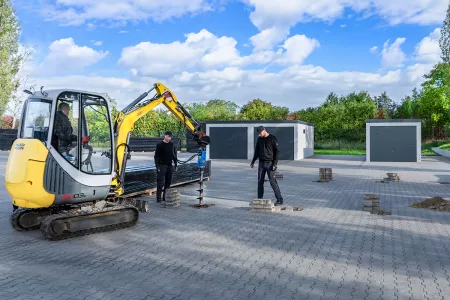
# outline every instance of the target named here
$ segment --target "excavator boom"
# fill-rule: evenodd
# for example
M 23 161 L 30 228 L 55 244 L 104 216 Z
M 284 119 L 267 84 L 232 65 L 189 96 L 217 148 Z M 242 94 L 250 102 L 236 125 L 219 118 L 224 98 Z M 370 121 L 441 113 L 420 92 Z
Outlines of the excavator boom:
M 210 143 L 210 139 L 200 131 L 200 124 L 194 120 L 190 113 L 179 103 L 177 98 L 167 87 L 160 83 L 155 83 L 153 88 L 141 95 L 116 115 L 114 122 L 114 129 L 116 137 L 116 156 L 115 169 L 118 176 L 114 178 L 112 184 L 117 196 L 123 194 L 123 185 L 126 163 L 130 150 L 128 146 L 131 132 L 133 131 L 135 123 L 153 109 L 162 104 L 179 120 L 183 122 L 186 126 L 193 134 L 194 138 L 202 149 Z M 147 100 L 143 100 L 154 90 L 156 95 Z

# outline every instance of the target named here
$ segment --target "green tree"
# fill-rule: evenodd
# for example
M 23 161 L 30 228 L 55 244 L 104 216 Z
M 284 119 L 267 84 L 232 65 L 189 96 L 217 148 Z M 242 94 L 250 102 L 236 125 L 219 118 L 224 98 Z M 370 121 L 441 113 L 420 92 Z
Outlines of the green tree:
M 439 42 L 440 48 L 442 53 L 441 57 L 444 62 L 445 63 L 450 64 L 450 2 L 447 10 L 446 17 L 443 23 L 443 25 L 441 29 L 441 36 Z
M 394 114 L 396 109 L 396 105 L 392 99 L 388 96 L 386 92 L 383 92 L 380 96 L 376 96 L 374 99 L 376 103 L 377 107 L 377 114 L 379 118 L 390 119 L 392 118 Z
M 442 131 L 449 120 L 450 96 L 450 64 L 442 63 L 438 63 L 428 74 L 424 75 L 425 81 L 422 85 L 422 92 L 420 98 L 420 109 L 422 114 L 422 118 L 425 119 L 429 128 L 429 132 L 432 138 L 443 135 Z
M 240 112 L 243 117 L 247 120 L 271 120 L 273 116 L 272 110 L 273 110 L 272 104 L 270 102 L 264 101 L 258 98 L 249 102 L 242 107 Z
M 84 112 L 87 123 L 89 134 L 91 141 L 97 143 L 101 143 L 110 142 L 110 130 L 108 121 L 106 117 L 107 113 L 106 107 L 102 106 L 96 106 L 90 107 L 86 107 Z
M 218 99 L 208 101 L 206 104 L 199 104 L 195 103 L 191 105 L 186 105 L 185 107 L 197 121 L 220 120 L 233 120 L 237 118 L 237 111 L 239 106 L 231 101 L 222 100 Z
M 9 0 L 0 0 L 0 115 L 3 115 L 11 96 L 19 86 L 19 82 L 15 77 L 19 70 L 20 64 L 22 60 L 22 56 L 19 52 L 19 47 L 18 40 L 20 32 L 20 27 L 14 11 Z
M 331 92 L 327 97 L 323 106 L 331 105 L 335 105 L 339 104 L 340 99 L 335 93 Z
M 271 115 L 271 119 L 274 120 L 287 120 L 290 112 L 288 107 L 273 106 Z

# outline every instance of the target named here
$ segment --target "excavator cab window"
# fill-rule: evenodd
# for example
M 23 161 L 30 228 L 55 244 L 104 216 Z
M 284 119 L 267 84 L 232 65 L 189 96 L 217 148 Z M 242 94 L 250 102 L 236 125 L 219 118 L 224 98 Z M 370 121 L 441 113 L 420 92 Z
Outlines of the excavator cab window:
M 25 103 L 22 115 L 24 116 L 22 122 L 21 130 L 20 134 L 20 138 L 38 139 L 43 142 L 47 141 L 51 115 L 52 102 L 49 100 L 40 99 L 36 98 L 31 98 Z
M 86 94 L 82 94 L 82 107 L 81 111 L 82 115 L 82 119 L 81 160 L 81 171 L 91 174 L 110 174 L 112 169 L 111 153 L 112 149 L 112 136 L 110 124 L 111 124 L 110 116 L 106 100 L 98 96 Z
M 79 122 L 79 117 L 78 113 L 79 107 L 79 99 L 80 95 L 77 93 L 65 92 L 60 94 L 57 100 L 53 126 L 53 130 L 51 144 L 66 160 L 73 164 L 74 167 L 78 169 L 78 152 L 77 150 L 79 142 L 78 134 Z

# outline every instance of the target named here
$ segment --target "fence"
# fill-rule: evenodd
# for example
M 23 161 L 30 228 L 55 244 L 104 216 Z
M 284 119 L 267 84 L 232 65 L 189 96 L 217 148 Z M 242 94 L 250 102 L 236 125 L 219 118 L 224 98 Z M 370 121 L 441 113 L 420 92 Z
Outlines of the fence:
M 0 150 L 3 151 L 7 151 L 11 149 L 12 145 L 17 137 L 17 129 L 0 129 Z
M 148 152 L 152 152 L 156 150 L 156 145 L 164 139 L 161 137 L 132 137 L 134 136 L 130 137 L 129 146 L 131 150 L 131 151 Z M 180 138 L 176 137 L 172 137 L 172 142 L 178 147 L 176 148 L 180 148 Z
M 129 145 L 132 151 L 148 152 L 152 152 L 156 150 L 156 145 L 164 138 L 160 137 L 135 137 L 130 137 Z M 0 151 L 8 151 L 11 149 L 12 145 L 17 137 L 17 129 L 0 129 Z M 181 139 L 177 137 L 173 137 L 172 140 L 175 145 L 179 146 Z

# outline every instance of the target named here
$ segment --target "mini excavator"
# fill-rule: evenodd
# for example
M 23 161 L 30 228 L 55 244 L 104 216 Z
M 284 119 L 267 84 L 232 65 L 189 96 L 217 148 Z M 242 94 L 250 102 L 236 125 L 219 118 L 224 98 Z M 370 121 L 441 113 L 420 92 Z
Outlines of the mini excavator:
M 134 226 L 138 220 L 140 209 L 135 205 L 121 202 L 121 196 L 124 192 L 124 183 L 127 160 L 131 158 L 131 151 L 129 141 L 135 122 L 156 107 L 162 104 L 183 123 L 193 133 L 193 139 L 199 144 L 198 165 L 200 170 L 204 169 L 206 147 L 210 142 L 210 137 L 200 131 L 201 126 L 179 102 L 176 97 L 167 87 L 160 83 L 155 83 L 151 89 L 141 95 L 112 118 L 112 103 L 104 94 L 68 89 L 48 90 L 44 91 L 42 86 L 40 92 L 25 90 L 29 95 L 24 104 L 17 138 L 11 148 L 6 167 L 5 186 L 12 199 L 14 209 L 11 218 L 11 224 L 18 232 L 39 229 L 48 240 L 57 240 L 99 232 Z M 154 90 L 154 96 L 144 100 Z

